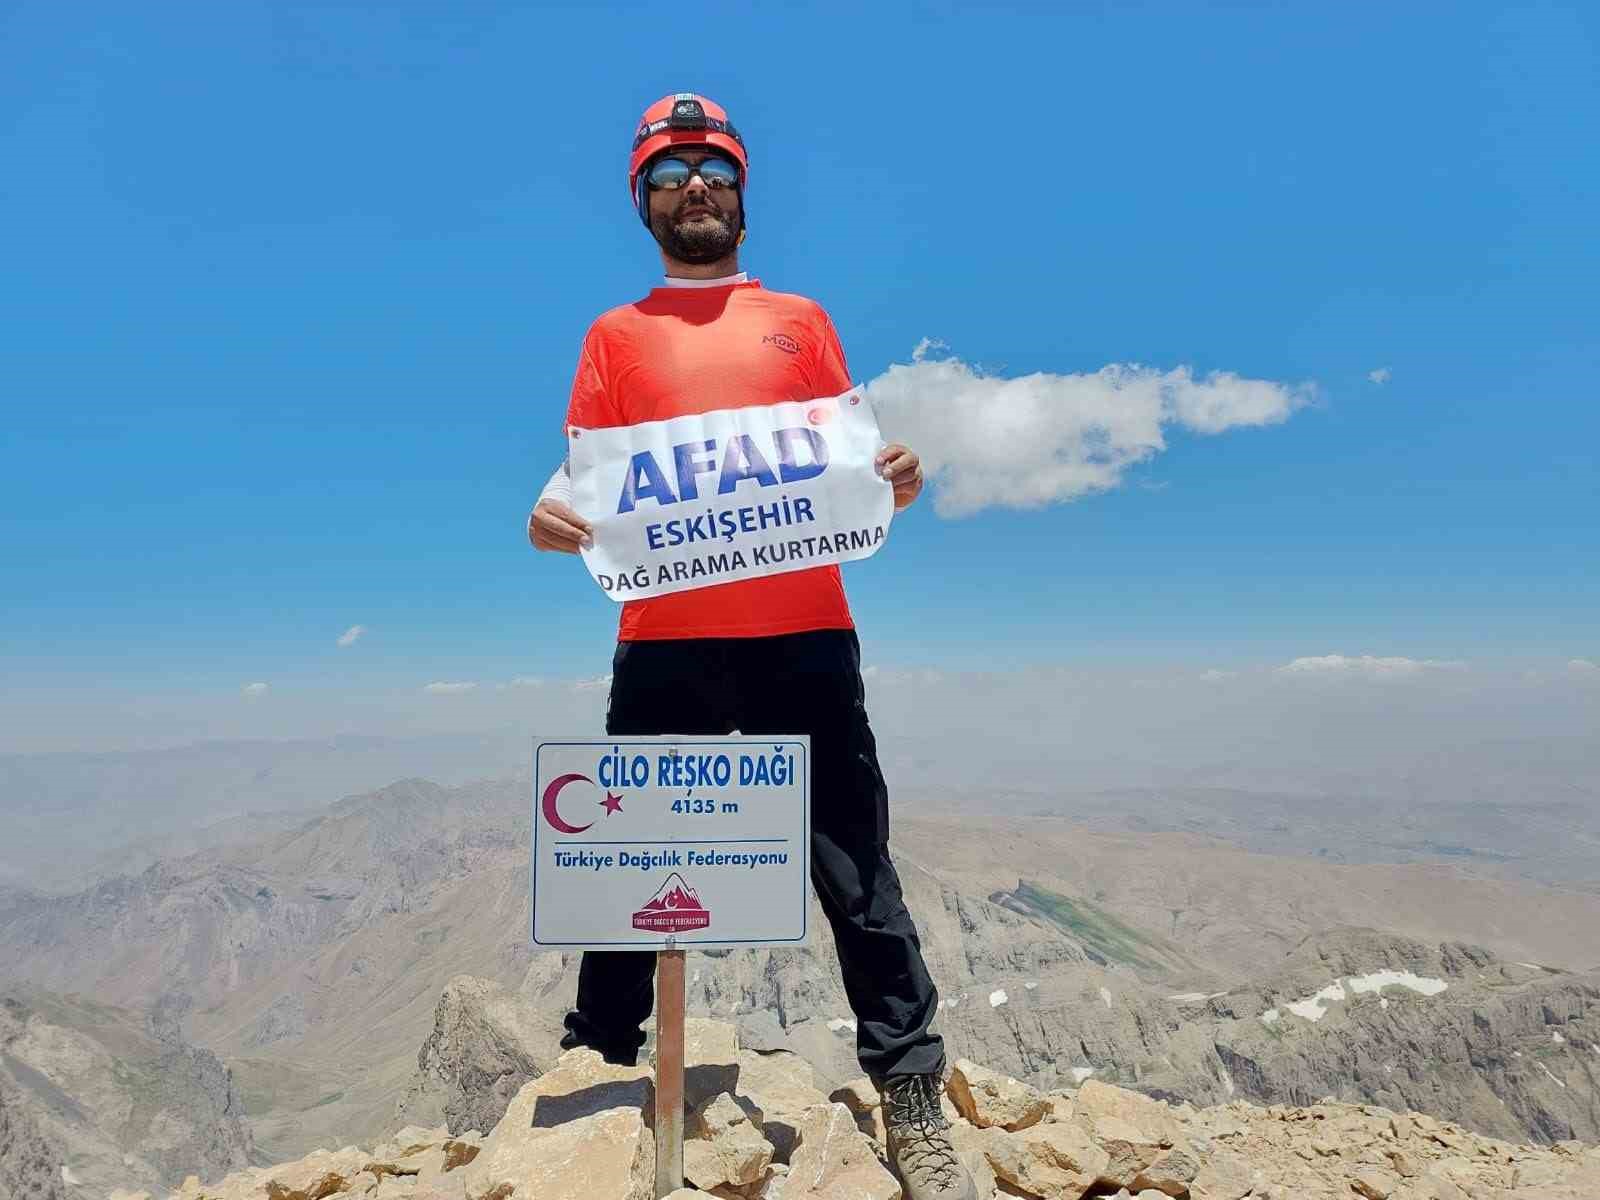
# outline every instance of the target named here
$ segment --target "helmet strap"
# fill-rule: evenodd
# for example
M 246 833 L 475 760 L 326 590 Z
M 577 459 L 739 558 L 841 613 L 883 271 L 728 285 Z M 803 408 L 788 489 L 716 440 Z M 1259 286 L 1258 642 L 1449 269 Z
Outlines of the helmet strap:
M 643 170 L 641 169 L 636 186 L 636 207 L 642 222 L 647 230 L 651 230 L 648 205 L 648 184 Z

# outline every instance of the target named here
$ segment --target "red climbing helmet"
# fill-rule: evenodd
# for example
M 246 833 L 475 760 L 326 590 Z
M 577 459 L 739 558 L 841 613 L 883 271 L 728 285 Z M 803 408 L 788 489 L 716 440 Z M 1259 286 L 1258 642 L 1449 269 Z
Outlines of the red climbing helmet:
M 664 97 L 648 107 L 641 118 L 633 142 L 629 165 L 628 181 L 630 194 L 644 224 L 649 227 L 648 209 L 642 172 L 646 163 L 659 152 L 673 145 L 710 147 L 724 153 L 738 165 L 741 200 L 748 173 L 748 156 L 742 139 L 722 107 L 704 96 L 692 93 L 680 93 Z

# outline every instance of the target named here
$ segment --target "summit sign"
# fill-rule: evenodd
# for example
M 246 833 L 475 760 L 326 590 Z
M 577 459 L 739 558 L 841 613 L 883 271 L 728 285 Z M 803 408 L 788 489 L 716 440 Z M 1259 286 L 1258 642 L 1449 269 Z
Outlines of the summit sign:
M 809 737 L 732 737 L 572 738 L 535 741 L 530 888 L 532 898 L 531 940 L 535 946 L 569 949 L 680 949 L 802 944 L 806 940 L 810 842 Z

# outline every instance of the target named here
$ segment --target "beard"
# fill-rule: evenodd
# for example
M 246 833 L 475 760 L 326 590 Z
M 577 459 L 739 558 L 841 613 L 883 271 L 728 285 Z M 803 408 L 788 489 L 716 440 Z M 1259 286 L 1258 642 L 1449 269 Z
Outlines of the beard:
M 714 262 L 732 253 L 737 245 L 742 212 L 730 216 L 711 204 L 709 216 L 700 216 L 690 220 L 681 220 L 677 214 L 651 214 L 651 231 L 665 253 L 672 258 L 685 263 L 700 265 Z

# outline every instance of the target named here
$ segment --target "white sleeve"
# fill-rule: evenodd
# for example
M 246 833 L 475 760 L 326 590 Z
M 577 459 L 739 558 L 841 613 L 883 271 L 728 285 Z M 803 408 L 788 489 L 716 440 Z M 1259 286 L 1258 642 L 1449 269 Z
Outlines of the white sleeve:
M 565 459 L 545 485 L 539 497 L 539 501 L 550 500 L 556 501 L 571 507 L 573 495 L 572 482 Z

